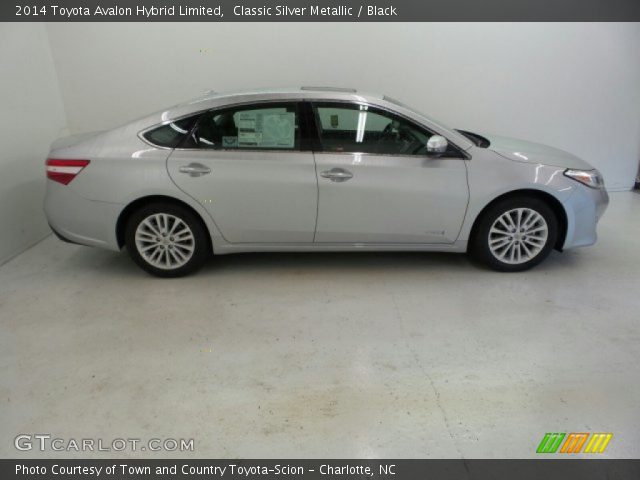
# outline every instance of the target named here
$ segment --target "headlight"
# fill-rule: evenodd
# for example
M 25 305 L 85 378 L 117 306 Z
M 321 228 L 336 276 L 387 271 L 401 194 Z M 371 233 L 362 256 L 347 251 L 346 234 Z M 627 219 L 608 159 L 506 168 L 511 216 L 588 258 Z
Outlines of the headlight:
M 591 170 L 580 170 L 568 169 L 564 171 L 564 175 L 585 185 L 591 188 L 598 189 L 602 188 L 604 185 L 604 181 L 601 174 L 595 169 Z

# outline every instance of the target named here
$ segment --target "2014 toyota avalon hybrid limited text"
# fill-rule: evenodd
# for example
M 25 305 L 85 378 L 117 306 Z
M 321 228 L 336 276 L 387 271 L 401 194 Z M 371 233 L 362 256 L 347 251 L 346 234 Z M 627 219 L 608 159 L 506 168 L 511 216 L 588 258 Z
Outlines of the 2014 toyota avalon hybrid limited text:
M 48 181 L 45 209 L 50 226 L 62 240 L 119 251 L 125 246 L 136 263 L 146 271 L 159 276 L 180 276 L 196 270 L 212 254 L 265 251 L 410 251 L 469 252 L 490 267 L 503 271 L 523 271 L 541 262 L 552 250 L 589 245 L 596 241 L 596 224 L 609 202 L 600 173 L 583 160 L 560 150 L 527 142 L 451 129 L 386 96 L 372 95 L 349 89 L 305 87 L 229 94 L 209 94 L 106 132 L 67 137 L 53 143 L 46 165 Z

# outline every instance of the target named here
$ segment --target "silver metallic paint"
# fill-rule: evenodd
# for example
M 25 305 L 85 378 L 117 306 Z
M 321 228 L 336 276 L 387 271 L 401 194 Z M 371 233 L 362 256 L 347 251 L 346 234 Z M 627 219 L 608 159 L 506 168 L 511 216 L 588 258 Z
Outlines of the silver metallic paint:
M 313 242 L 317 205 L 317 187 L 313 152 L 290 152 L 223 150 L 176 150 L 169 156 L 167 164 L 170 177 L 178 187 L 206 209 L 215 220 L 225 241 L 232 243 L 282 243 Z M 211 169 L 211 174 L 200 177 L 192 177 L 179 172 L 180 166 L 196 161 Z
M 424 156 L 389 156 L 383 155 L 316 153 L 315 157 L 317 172 L 334 168 L 342 168 L 352 173 L 353 177 L 348 182 L 338 183 L 322 178 L 318 178 L 318 216 L 315 243 L 369 243 L 428 244 L 453 243 L 458 236 L 467 206 L 468 198 L 467 174 L 464 159 L 436 159 Z
M 83 244 L 119 250 L 116 229 L 117 220 L 128 204 L 145 197 L 164 195 L 189 205 L 203 220 L 210 233 L 214 250 L 218 254 L 252 251 L 311 251 L 382 250 L 465 251 L 475 219 L 492 200 L 516 190 L 538 190 L 556 198 L 567 215 L 567 232 L 563 248 L 587 245 L 596 242 L 596 223 L 609 201 L 605 188 L 594 190 L 562 175 L 565 168 L 592 168 L 585 162 L 565 152 L 529 142 L 493 137 L 490 149 L 478 148 L 462 135 L 412 111 L 385 100 L 381 96 L 347 92 L 321 92 L 291 88 L 229 95 L 209 95 L 147 116 L 113 130 L 64 138 L 53 143 L 49 157 L 90 159 L 91 163 L 67 187 L 48 180 L 45 212 L 52 227 L 68 239 Z M 146 129 L 197 112 L 229 105 L 282 100 L 316 100 L 358 102 L 387 109 L 425 126 L 465 152 L 466 159 L 295 152 L 201 151 L 159 148 L 146 142 L 138 135 Z M 211 168 L 211 174 L 195 177 L 179 172 L 180 167 L 195 161 Z M 319 175 L 330 168 L 344 168 L 354 175 L 346 182 L 334 182 Z

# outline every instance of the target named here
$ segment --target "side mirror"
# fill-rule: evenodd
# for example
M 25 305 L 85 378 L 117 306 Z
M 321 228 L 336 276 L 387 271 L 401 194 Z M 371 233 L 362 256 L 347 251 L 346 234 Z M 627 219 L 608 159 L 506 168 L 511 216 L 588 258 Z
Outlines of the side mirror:
M 442 136 L 438 135 L 432 135 L 428 140 L 426 145 L 427 151 L 427 155 L 431 156 L 438 157 L 446 152 L 448 145 L 447 139 Z

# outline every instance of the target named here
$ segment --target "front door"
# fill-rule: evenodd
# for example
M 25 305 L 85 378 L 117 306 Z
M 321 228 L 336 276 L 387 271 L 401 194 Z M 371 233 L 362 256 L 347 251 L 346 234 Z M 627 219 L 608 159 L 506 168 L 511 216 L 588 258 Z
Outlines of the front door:
M 334 104 L 318 103 L 313 106 L 321 138 L 321 151 L 315 155 L 319 189 L 318 216 L 315 243 L 409 244 L 441 244 L 452 243 L 456 240 L 464 218 L 469 196 L 464 155 L 452 145 L 440 159 L 426 156 L 426 143 L 431 133 L 409 121 L 386 111 L 365 105 L 338 103 Z

